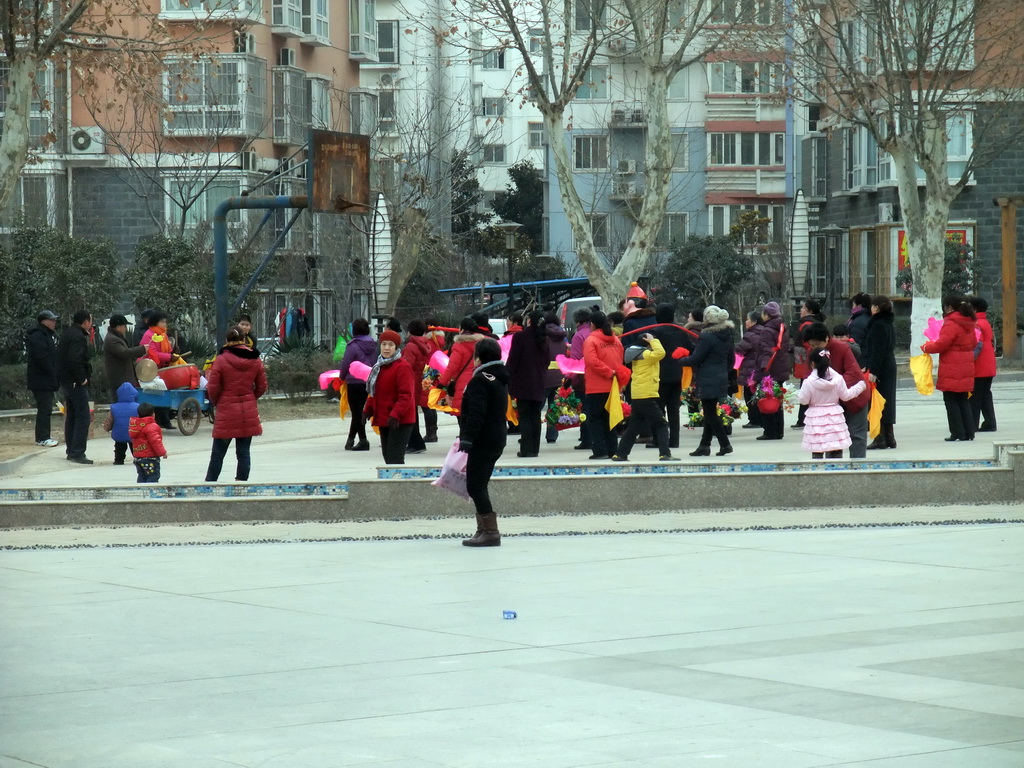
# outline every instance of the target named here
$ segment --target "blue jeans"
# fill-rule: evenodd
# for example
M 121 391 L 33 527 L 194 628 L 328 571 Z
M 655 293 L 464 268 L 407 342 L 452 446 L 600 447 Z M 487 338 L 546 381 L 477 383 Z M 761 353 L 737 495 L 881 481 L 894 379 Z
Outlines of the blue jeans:
M 213 443 L 211 457 L 206 476 L 206 482 L 214 482 L 218 480 L 222 465 L 232 438 L 214 438 Z M 235 442 L 237 464 L 236 475 L 236 481 L 248 481 L 251 465 L 250 449 L 252 437 L 243 437 L 241 438 L 234 438 Z

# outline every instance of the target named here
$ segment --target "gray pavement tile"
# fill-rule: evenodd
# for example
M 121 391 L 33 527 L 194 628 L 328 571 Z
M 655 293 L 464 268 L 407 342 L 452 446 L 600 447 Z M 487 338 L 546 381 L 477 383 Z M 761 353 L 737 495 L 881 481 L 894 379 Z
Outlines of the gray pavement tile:
M 1015 688 L 1024 690 L 1024 649 L 1019 647 L 985 653 L 970 653 L 871 665 L 875 669 L 898 672 L 903 674 L 942 678 L 981 684 Z M 977 634 L 989 634 L 992 629 L 980 628 Z M 1017 628 L 1024 630 L 1024 624 Z

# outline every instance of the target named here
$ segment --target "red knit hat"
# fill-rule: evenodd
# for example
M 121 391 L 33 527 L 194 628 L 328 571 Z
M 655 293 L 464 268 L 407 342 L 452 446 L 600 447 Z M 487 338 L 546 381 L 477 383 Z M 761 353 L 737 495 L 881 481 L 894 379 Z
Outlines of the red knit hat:
M 393 330 L 387 329 L 381 333 L 378 339 L 379 342 L 389 341 L 393 343 L 397 346 L 401 346 L 402 340 L 400 335 Z
M 625 298 L 646 298 L 646 294 L 636 281 L 632 282 L 628 291 Z

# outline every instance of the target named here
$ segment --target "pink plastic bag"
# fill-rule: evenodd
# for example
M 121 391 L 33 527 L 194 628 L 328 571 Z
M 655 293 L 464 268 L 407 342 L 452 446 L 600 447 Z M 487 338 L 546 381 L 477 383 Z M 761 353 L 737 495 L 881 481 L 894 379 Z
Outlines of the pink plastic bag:
M 469 455 L 458 450 L 460 444 L 457 438 L 449 451 L 442 467 L 440 476 L 431 482 L 432 485 L 445 489 L 462 498 L 469 500 L 469 495 L 466 489 L 466 467 Z

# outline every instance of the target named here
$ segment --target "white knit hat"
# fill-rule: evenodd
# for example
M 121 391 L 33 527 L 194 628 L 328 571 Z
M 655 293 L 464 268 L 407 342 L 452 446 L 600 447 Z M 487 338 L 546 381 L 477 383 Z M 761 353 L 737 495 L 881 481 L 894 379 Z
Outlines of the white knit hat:
M 724 322 L 729 319 L 729 314 L 726 310 L 714 305 L 710 305 L 704 308 L 704 321 L 708 324 L 716 324 Z

